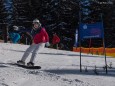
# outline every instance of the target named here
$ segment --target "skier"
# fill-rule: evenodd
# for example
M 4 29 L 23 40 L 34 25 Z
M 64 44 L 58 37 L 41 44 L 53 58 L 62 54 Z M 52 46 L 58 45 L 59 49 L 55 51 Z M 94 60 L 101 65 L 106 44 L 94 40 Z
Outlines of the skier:
M 27 66 L 34 66 L 34 61 L 38 51 L 39 53 L 42 49 L 43 51 L 43 49 L 45 46 L 46 43 L 46 46 L 49 46 L 49 37 L 45 29 L 45 28 L 42 27 L 40 21 L 38 19 L 34 19 L 36 20 L 33 20 L 33 30 L 32 28 L 31 34 L 33 37 L 33 41 L 32 46 L 31 44 L 29 48 L 27 48 L 27 49 L 22 57 L 22 59 L 16 62 L 20 65 L 25 65 L 25 61 L 31 52 L 32 52 L 32 56 L 31 57 L 30 62 L 27 63 Z

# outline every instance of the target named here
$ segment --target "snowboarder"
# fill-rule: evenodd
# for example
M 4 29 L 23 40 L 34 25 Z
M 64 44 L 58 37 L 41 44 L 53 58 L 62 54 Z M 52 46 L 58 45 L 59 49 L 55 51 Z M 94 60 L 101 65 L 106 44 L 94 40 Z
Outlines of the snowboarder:
M 46 46 L 49 46 L 49 37 L 45 29 L 45 28 L 42 27 L 40 21 L 38 19 L 34 19 L 36 20 L 33 20 L 33 30 L 32 28 L 31 34 L 33 37 L 33 41 L 32 45 L 30 45 L 29 49 L 28 47 L 24 54 L 21 60 L 20 60 L 16 62 L 20 65 L 25 65 L 25 61 L 31 52 L 32 52 L 32 56 L 31 57 L 30 62 L 27 63 L 27 66 L 34 66 L 34 61 L 37 54 L 37 52 L 41 51 L 41 49 L 42 51 L 45 46 L 46 43 Z

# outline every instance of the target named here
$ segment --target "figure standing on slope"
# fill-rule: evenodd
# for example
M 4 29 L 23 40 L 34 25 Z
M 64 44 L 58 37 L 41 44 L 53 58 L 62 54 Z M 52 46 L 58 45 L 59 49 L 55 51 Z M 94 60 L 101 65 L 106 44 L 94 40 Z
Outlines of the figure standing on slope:
M 53 36 L 52 42 L 53 48 L 58 49 L 58 43 L 60 42 L 60 38 L 58 37 L 56 33 L 54 33 Z
M 45 28 L 42 27 L 40 21 L 38 19 L 34 19 L 36 20 L 33 20 L 33 28 L 31 32 L 31 34 L 33 37 L 33 41 L 32 45 L 29 46 L 29 49 L 28 47 L 24 54 L 21 60 L 20 60 L 16 62 L 20 65 L 25 65 L 25 61 L 31 52 L 32 52 L 32 56 L 31 57 L 30 62 L 27 63 L 27 66 L 34 66 L 34 61 L 36 57 L 37 53 L 39 53 L 42 49 L 43 51 L 43 49 L 45 46 L 46 43 L 46 46 L 49 46 L 49 37 L 45 29 Z
M 14 28 L 10 29 L 9 34 L 9 38 L 10 38 L 12 43 L 18 43 L 21 37 L 20 36 L 19 31 L 19 27 L 18 26 L 14 26 L 12 27 Z

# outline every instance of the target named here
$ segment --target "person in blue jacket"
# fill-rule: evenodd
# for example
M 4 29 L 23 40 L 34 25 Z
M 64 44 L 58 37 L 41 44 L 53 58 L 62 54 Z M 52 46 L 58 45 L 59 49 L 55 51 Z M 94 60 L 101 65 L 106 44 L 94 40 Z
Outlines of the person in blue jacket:
M 9 31 L 9 36 L 13 44 L 14 43 L 18 43 L 18 42 L 20 39 L 21 38 L 19 33 L 18 32 L 19 28 L 17 26 L 13 26 L 13 29 Z

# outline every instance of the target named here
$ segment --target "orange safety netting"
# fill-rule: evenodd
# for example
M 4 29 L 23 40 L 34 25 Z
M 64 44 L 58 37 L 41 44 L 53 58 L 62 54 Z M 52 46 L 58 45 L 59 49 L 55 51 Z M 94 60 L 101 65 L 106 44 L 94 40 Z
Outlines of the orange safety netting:
M 104 48 L 102 47 L 96 48 L 90 47 L 92 48 L 87 48 L 81 47 L 81 52 L 83 53 L 87 53 L 88 54 L 89 53 L 99 55 L 104 55 Z M 115 57 L 115 48 L 105 48 L 106 55 L 109 56 Z M 73 47 L 73 51 L 76 52 L 80 52 L 80 47 L 76 48 L 77 47 Z

